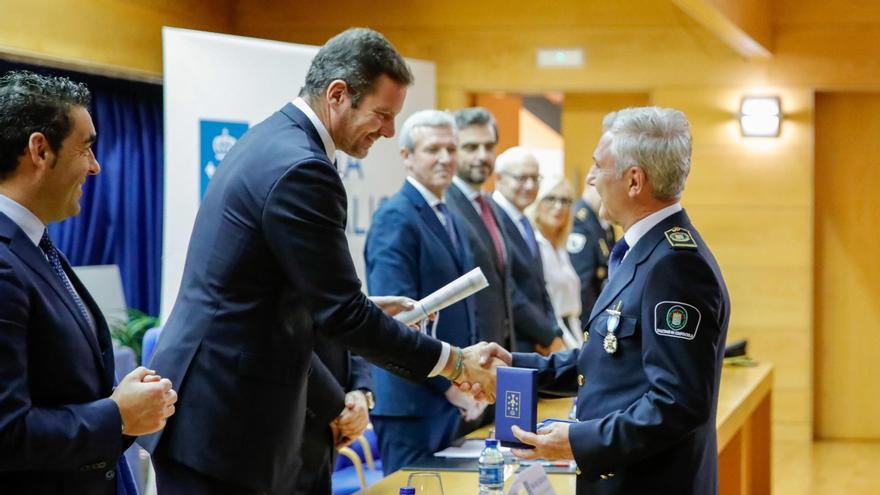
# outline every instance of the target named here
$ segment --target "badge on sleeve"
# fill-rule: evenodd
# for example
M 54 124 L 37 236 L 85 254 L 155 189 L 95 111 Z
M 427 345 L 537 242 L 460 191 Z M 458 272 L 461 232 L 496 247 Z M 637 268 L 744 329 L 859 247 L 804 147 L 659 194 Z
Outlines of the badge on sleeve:
M 586 238 L 583 234 L 577 233 L 571 233 L 568 237 L 566 244 L 567 251 L 572 254 L 580 253 L 583 249 L 586 243 Z
M 701 314 L 699 310 L 692 305 L 686 303 L 675 301 L 662 301 L 655 306 L 655 333 L 659 335 L 690 340 L 694 339 L 698 330 L 701 318 Z
M 697 249 L 697 245 L 695 240 L 689 231 L 685 229 L 677 226 L 664 232 L 664 234 L 671 247 L 675 249 Z

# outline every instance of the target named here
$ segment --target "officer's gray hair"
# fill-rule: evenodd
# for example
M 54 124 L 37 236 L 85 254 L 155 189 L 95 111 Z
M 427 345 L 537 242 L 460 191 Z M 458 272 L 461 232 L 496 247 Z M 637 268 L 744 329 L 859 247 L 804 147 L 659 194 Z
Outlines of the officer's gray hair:
M 413 151 L 416 145 L 414 131 L 418 128 L 422 127 L 445 128 L 450 128 L 455 134 L 456 128 L 454 118 L 449 112 L 432 109 L 418 111 L 408 117 L 402 126 L 400 132 L 400 146 L 410 152 Z
M 654 197 L 661 200 L 667 200 L 679 197 L 684 189 L 685 183 L 690 170 L 692 143 L 688 120 L 681 111 L 668 108 L 652 107 L 626 108 L 609 114 L 603 120 L 604 130 L 612 136 L 609 150 L 615 159 L 618 176 L 622 175 L 625 170 L 632 167 L 639 167 L 644 170 L 652 186 Z

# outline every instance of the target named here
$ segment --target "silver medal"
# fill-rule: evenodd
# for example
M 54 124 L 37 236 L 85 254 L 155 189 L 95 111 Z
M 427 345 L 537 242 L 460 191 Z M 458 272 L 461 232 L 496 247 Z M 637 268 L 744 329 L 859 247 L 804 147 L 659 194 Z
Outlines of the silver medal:
M 618 340 L 614 332 L 615 332 L 619 324 L 620 320 L 622 301 L 619 301 L 615 309 L 606 309 L 606 311 L 609 315 L 607 319 L 606 326 L 607 333 L 603 341 L 603 347 L 606 353 L 613 354 L 617 351 L 618 344 Z

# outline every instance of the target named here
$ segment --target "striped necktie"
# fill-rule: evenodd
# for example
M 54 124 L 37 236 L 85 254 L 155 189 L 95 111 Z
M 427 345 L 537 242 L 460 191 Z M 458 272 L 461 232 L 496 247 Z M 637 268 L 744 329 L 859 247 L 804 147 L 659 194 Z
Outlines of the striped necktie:
M 447 206 L 444 202 L 439 202 L 436 206 L 437 210 L 442 214 L 445 220 L 445 230 L 446 230 L 451 242 L 454 249 L 458 251 L 458 242 L 452 219 L 451 215 Z
M 92 317 L 79 295 L 74 288 L 64 270 L 61 261 L 59 252 L 55 247 L 48 234 L 48 230 L 45 230 L 43 235 L 40 241 L 39 246 L 45 254 L 54 273 L 63 287 L 64 287 L 75 303 L 81 314 L 89 326 L 93 333 L 95 333 L 95 324 Z

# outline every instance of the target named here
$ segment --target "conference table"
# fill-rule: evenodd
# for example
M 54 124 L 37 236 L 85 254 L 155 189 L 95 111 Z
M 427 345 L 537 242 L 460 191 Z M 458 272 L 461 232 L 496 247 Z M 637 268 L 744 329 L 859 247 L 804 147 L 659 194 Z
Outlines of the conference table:
M 753 366 L 725 366 L 722 373 L 716 422 L 719 457 L 719 495 L 750 495 L 769 494 L 771 490 L 771 430 L 772 364 L 758 363 Z M 478 477 L 476 472 L 450 471 L 439 471 L 445 495 L 478 493 Z M 408 477 L 413 471 L 404 469 L 393 473 L 360 493 L 367 495 L 398 495 L 400 486 L 405 486 Z M 539 400 L 538 411 L 539 420 L 550 418 L 567 418 L 573 399 Z M 575 494 L 575 474 L 549 474 L 548 479 L 558 495 Z M 467 438 L 487 438 L 491 429 L 491 425 L 469 434 Z M 512 476 L 506 481 L 505 491 L 509 486 Z

